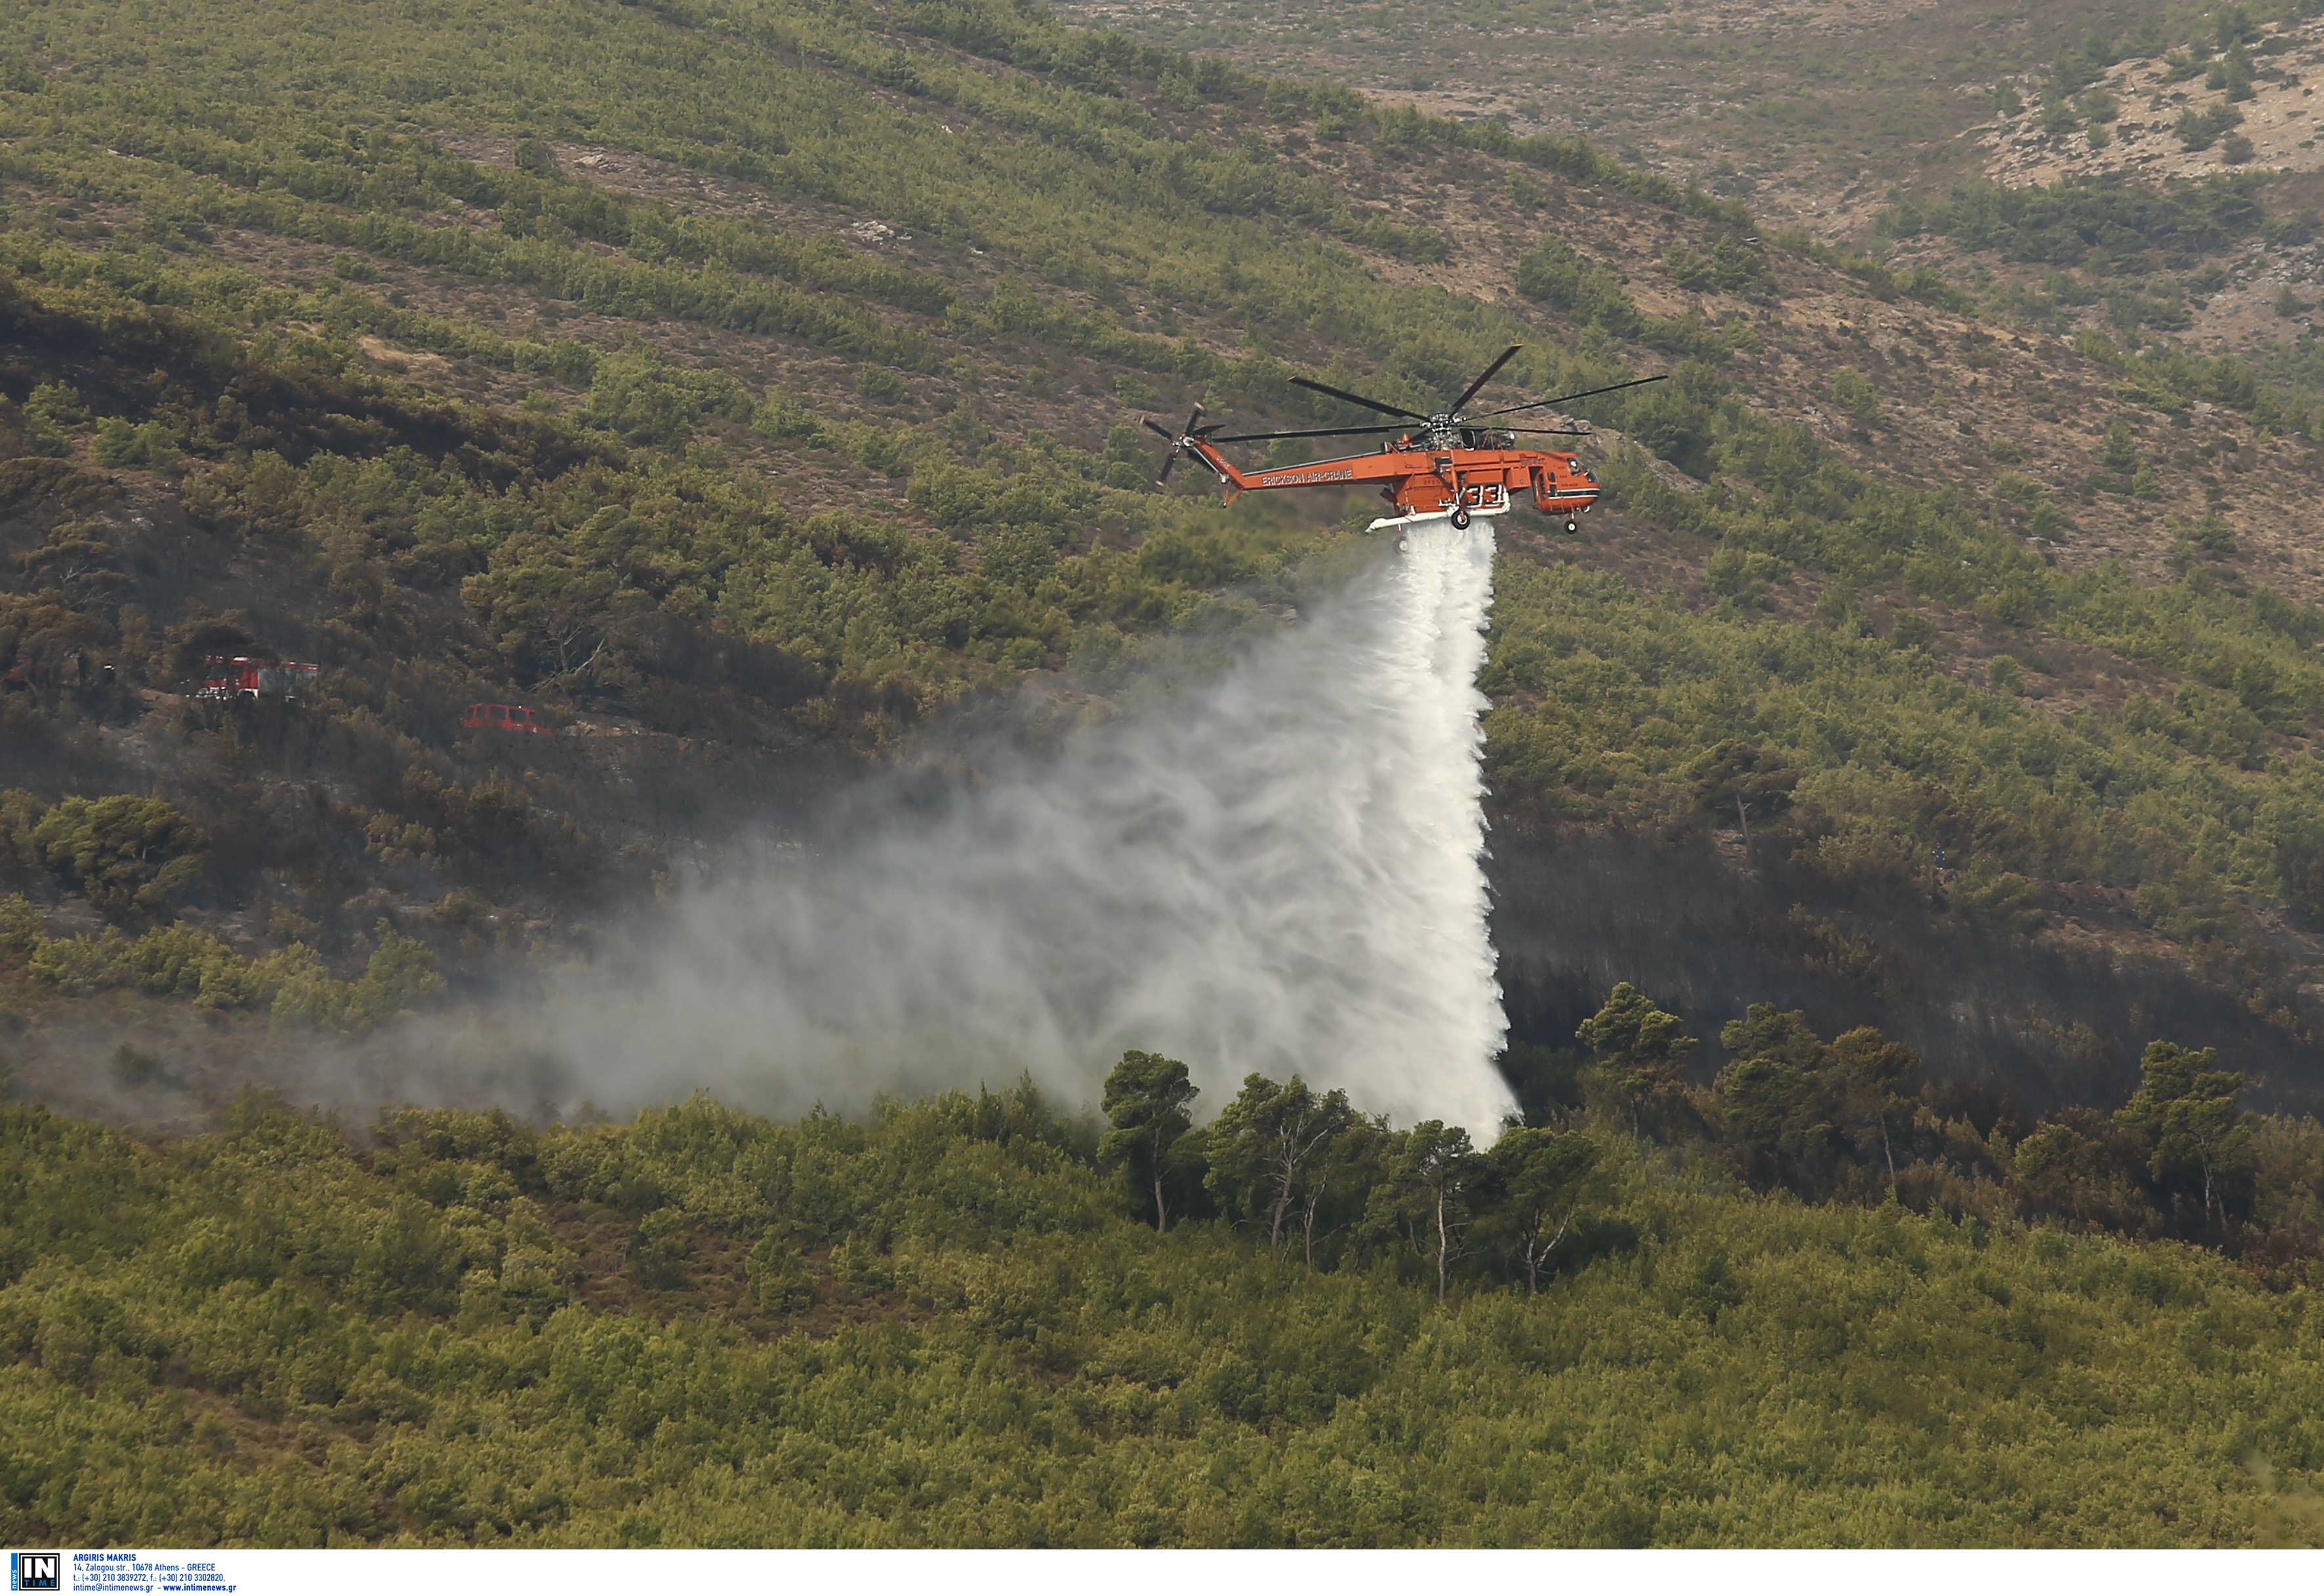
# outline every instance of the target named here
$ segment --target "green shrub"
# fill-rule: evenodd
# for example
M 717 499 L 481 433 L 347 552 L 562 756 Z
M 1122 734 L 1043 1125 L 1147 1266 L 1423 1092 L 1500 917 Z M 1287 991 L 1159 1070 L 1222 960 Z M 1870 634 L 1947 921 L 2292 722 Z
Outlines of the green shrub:
M 1843 413 L 1860 425 L 1869 425 L 1878 417 L 1878 392 L 1863 374 L 1851 368 L 1843 367 L 1834 376 L 1831 391 L 1832 401 Z
M 770 1231 L 752 1250 L 746 1263 L 746 1277 L 752 1302 L 760 1311 L 779 1317 L 798 1315 L 811 1306 L 815 1299 L 814 1283 L 797 1249 L 787 1242 L 778 1231 Z
M 200 878 L 210 838 L 165 799 L 122 795 L 92 800 L 75 797 L 44 807 L 20 792 L 0 796 L 0 819 L 13 834 L 0 842 L 17 862 L 44 869 L 60 885 L 80 890 L 99 910 L 115 917 L 157 909 Z
M 117 418 L 109 418 L 98 423 L 97 434 L 91 445 L 90 457 L 93 463 L 104 466 L 165 469 L 179 461 L 182 452 L 165 427 L 152 421 L 134 426 Z
M 579 414 L 587 424 L 615 432 L 632 442 L 669 447 L 684 442 L 705 417 L 718 416 L 739 420 L 748 419 L 752 409 L 742 388 L 722 370 L 671 365 L 653 346 L 631 345 L 598 359 L 593 373 L 588 404 Z

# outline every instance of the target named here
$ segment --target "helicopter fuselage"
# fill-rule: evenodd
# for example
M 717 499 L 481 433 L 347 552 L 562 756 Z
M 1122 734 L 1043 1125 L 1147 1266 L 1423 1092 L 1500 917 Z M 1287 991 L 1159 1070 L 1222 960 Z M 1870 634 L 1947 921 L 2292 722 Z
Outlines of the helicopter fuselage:
M 1587 511 L 1601 495 L 1598 483 L 1574 455 L 1505 447 L 1435 447 L 1400 438 L 1380 450 L 1246 473 L 1234 466 L 1208 441 L 1189 436 L 1183 447 L 1209 467 L 1227 492 L 1228 503 L 1242 492 L 1370 484 L 1405 517 L 1443 514 L 1499 514 L 1529 495 L 1534 508 L 1544 515 L 1570 517 Z

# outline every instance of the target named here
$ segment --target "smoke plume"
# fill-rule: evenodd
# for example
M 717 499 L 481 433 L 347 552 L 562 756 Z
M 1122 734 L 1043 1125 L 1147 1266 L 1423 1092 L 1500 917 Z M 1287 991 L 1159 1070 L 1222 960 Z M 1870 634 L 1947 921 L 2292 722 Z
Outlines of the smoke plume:
M 855 820 L 816 846 L 683 899 L 643 959 L 562 983 L 531 1031 L 557 1065 L 557 1094 L 624 1107 L 701 1089 L 779 1112 L 860 1106 L 871 1094 L 1013 1079 L 1021 1070 L 1069 1102 L 1093 1102 L 1105 1069 L 1128 1047 L 1184 1058 L 1214 1111 L 1251 1071 L 1347 1089 L 1360 1106 L 1406 1120 L 1440 1117 L 1489 1134 L 1511 1102 L 1490 1061 L 1505 1033 L 1482 877 L 1478 675 L 1492 569 L 1490 532 L 1435 522 L 1413 529 L 1401 553 L 1379 544 L 1356 576 L 1305 618 L 1244 649 L 1225 669 L 1068 737 L 1047 755 L 980 755 L 977 779 L 951 784 L 940 800 L 861 799 Z

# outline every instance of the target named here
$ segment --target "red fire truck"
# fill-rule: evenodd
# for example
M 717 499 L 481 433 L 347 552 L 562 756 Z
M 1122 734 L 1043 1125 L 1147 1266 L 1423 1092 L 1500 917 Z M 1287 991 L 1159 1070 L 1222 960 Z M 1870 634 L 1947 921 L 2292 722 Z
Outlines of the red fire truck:
M 469 705 L 460 724 L 466 728 L 551 734 L 551 728 L 540 723 L 530 707 L 488 702 Z
M 236 657 L 208 657 L 205 661 L 207 674 L 193 696 L 200 699 L 228 700 L 244 698 L 298 702 L 309 694 L 319 674 L 319 665 Z

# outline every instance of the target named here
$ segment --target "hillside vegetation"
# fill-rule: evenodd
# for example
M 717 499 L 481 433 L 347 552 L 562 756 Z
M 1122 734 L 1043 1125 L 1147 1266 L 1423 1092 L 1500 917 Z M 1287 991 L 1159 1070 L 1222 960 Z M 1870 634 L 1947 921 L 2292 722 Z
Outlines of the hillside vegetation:
M 1664 1152 L 1619 1130 L 1522 1132 L 1480 1160 L 1430 1124 L 1399 1131 L 1258 1080 L 1171 1167 L 1216 1214 L 1157 1229 L 1130 1217 L 1144 1179 L 1093 1164 L 1096 1128 L 1057 1116 L 1028 1090 L 887 1104 L 866 1121 L 768 1122 L 699 1100 L 629 1123 L 529 1127 L 496 1114 L 387 1112 L 361 1138 L 249 1095 L 212 1135 L 155 1145 L 24 1105 L 0 1109 L 0 1529 L 88 1545 L 2090 1545 L 2306 1544 L 2317 1532 L 2319 1313 L 2313 1284 L 2275 1292 L 2199 1248 L 1749 1194 L 1714 1158 Z M 1279 1186 L 1264 1174 L 1283 1127 L 1317 1111 L 1342 1116 L 1330 1174 Z M 1268 1241 L 1278 1193 L 1353 1207 L 1314 1251 Z M 1534 1292 L 1517 1261 L 1546 1201 L 1563 1214 Z M 1449 1200 L 1455 1258 L 1440 1295 L 1436 1220 Z
M 1738 174 L 1612 156 L 1576 137 L 1381 102 L 998 4 L 317 5 L 0 4 L 0 1532 L 88 1545 L 2264 1545 L 2318 1538 L 2324 983 L 2324 563 L 2312 546 L 2324 379 L 2311 337 L 2215 347 L 2191 319 L 2306 247 L 2308 198 L 2273 180 L 1992 189 L 1941 161 L 1849 238 L 1778 228 Z M 1571 540 L 1515 516 L 1499 527 L 1484 752 L 1506 926 L 1568 901 L 1510 861 L 1578 836 L 1701 880 L 1687 919 L 1629 881 L 1624 923 L 1711 973 L 1675 1013 L 1626 977 L 1526 972 L 1505 1056 L 1524 1121 L 1481 1149 L 1455 1126 L 1397 1126 L 1296 1080 L 1194 1101 L 1183 1063 L 1132 1053 L 1084 1110 L 985 1089 L 777 1124 L 698 1097 L 616 1124 L 582 1104 L 395 1107 L 359 1123 L 290 1105 L 354 1094 L 337 1064 L 651 933 L 655 903 L 732 870 L 738 832 L 792 835 L 870 770 L 958 761 L 989 715 L 1036 742 L 1110 713 L 1149 660 L 1298 623 L 1317 573 L 1372 503 L 1151 488 L 1160 447 L 1139 417 L 1327 426 L 1353 412 L 1288 383 L 1299 373 L 1425 409 L 1514 344 L 1494 404 L 1666 372 L 1670 382 L 1577 406 L 1608 500 Z M 1950 27 L 1949 69 L 2082 93 L 2127 50 L 2237 35 L 2191 12 L 2151 39 L 2109 12 L 2096 43 Z M 1793 97 L 1698 116 L 1747 128 L 1757 161 L 1881 137 L 1877 107 Z M 225 706 L 191 696 L 208 659 L 242 653 L 319 663 L 303 703 Z M 1988 1014 L 1968 964 L 2085 975 L 2047 1009 Z M 1640 19 L 1547 5 L 1479 14 L 1600 37 Z M 1982 112 L 1917 87 L 1893 116 L 1941 133 Z M 534 707 L 555 736 L 463 727 L 473 702 Z M 1763 1001 L 1770 969 L 1833 994 L 1834 1014 Z M 1991 1080 L 1996 1033 L 2061 1067 Z
M 1567 140 L 1377 106 L 1338 88 L 1278 82 L 1010 7 L 689 7 L 220 10 L 189 3 L 125 31 L 102 5 L 17 8 L 0 101 L 0 870 L 16 892 L 0 973 L 24 1081 L 93 1106 L 119 1045 L 161 1059 L 131 1082 L 195 1081 L 194 1110 L 316 1035 L 371 1031 L 412 1006 L 475 998 L 514 960 L 584 956 L 614 907 L 682 888 L 743 819 L 783 821 L 955 706 L 1037 678 L 1065 715 L 1118 687 L 1157 632 L 1277 625 L 1305 558 L 1367 506 L 1152 494 L 1145 413 L 1323 421 L 1345 414 L 1285 381 L 1304 369 L 1411 404 L 1443 396 L 1512 342 L 1503 401 L 1662 369 L 1673 383 L 1583 407 L 1612 502 L 1573 542 L 1506 527 L 1487 753 L 1502 824 L 1731 839 L 1734 869 L 1795 880 L 1821 927 L 1800 948 L 1870 1002 L 1931 928 L 2086 947 L 2231 998 L 2268 1101 L 2308 1100 L 2324 849 L 2310 735 L 2324 707 L 2324 573 L 2302 536 L 2324 392 L 2308 362 L 2192 354 L 2143 324 L 2054 339 L 1931 264 L 1909 270 L 1754 225 L 1739 206 Z M 2196 209 L 2227 231 L 2287 224 L 2264 193 L 2094 210 L 2115 260 L 2177 249 Z M 321 662 L 309 703 L 232 712 L 180 697 L 205 656 L 254 650 Z M 1919 225 L 2014 248 L 2041 229 L 2020 210 L 1963 198 Z M 576 736 L 512 740 L 458 725 L 466 702 L 524 700 Z M 2130 1013 L 2084 1045 L 2126 1090 L 2156 1023 Z M 1945 1074 L 1978 1066 L 1958 1040 L 1914 1036 Z

